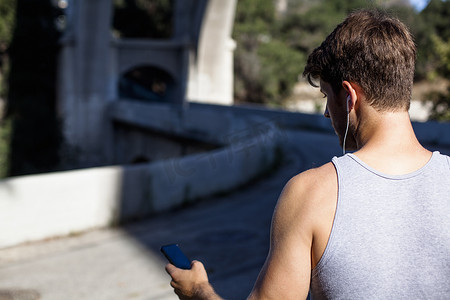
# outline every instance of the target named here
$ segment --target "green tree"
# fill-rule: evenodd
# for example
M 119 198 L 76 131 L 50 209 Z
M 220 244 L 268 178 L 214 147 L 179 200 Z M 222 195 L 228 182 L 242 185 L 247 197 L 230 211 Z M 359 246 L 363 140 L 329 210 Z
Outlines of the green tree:
M 113 29 L 116 36 L 124 38 L 148 38 L 159 39 L 170 38 L 173 32 L 173 0 L 115 0 L 114 3 Z
M 4 120 L 2 108 L 4 103 L 4 100 L 7 94 L 7 80 L 9 69 L 8 49 L 12 38 L 12 34 L 15 21 L 15 14 L 16 0 L 2 0 L 0 3 L 0 178 L 7 176 L 9 150 L 10 132 L 10 122 Z
M 9 167 L 8 175 L 18 175 L 50 171 L 54 170 L 57 166 L 59 161 L 59 147 L 61 140 L 60 128 L 56 111 L 56 70 L 59 47 L 58 42 L 60 34 L 56 27 L 56 18 L 61 14 L 53 5 L 51 0 L 17 0 L 16 15 L 16 23 L 8 53 L 11 65 L 8 81 L 9 86 L 8 93 L 6 117 L 11 123 L 11 137 Z
M 422 30 L 417 34 L 418 54 L 418 60 L 416 73 L 418 79 L 422 79 L 433 80 L 439 77 L 450 79 L 450 1 L 435 0 L 431 0 L 423 11 L 419 15 L 417 22 L 421 24 Z M 450 84 L 445 92 L 432 92 L 428 94 L 428 98 L 433 102 L 430 119 L 441 121 L 450 121 Z
M 286 46 L 284 42 L 275 39 L 261 44 L 258 50 L 258 55 L 260 58 L 262 73 L 261 71 L 260 81 L 264 89 L 264 98 L 268 99 L 268 103 L 278 107 L 281 101 L 281 100 L 289 96 L 294 85 L 305 66 L 305 58 L 302 53 Z
M 288 8 L 285 13 L 279 14 L 275 13 L 275 0 L 238 0 L 233 36 L 237 43 L 237 48 L 235 54 L 235 99 L 239 101 L 276 104 L 281 104 L 282 100 L 288 96 L 302 71 L 309 53 L 320 44 L 333 29 L 339 23 L 351 12 L 357 9 L 364 8 L 380 7 L 390 11 L 401 19 L 413 23 L 416 14 L 407 1 L 401 0 L 379 1 L 359 0 L 294 0 L 288 1 Z
M 8 61 L 7 50 L 11 41 L 15 17 L 15 0 L 2 0 L 0 3 L 0 97 L 2 98 L 6 95 L 5 82 L 5 76 L 7 75 L 8 67 Z
M 305 61 L 304 55 L 286 43 L 282 38 L 277 29 L 277 21 L 274 0 L 240 0 L 237 6 L 233 36 L 237 43 L 237 48 L 235 52 L 235 98 L 237 102 L 252 102 L 279 106 L 283 98 L 289 94 L 303 69 Z
M 433 101 L 433 105 L 430 118 L 434 120 L 441 121 L 450 121 L 450 85 L 448 85 L 446 92 L 434 92 L 430 93 L 429 98 Z M 448 40 L 444 41 L 440 36 L 434 35 L 430 37 L 432 41 L 437 54 L 440 59 L 441 63 L 441 71 L 443 75 L 448 79 L 450 75 L 450 41 Z
M 450 1 L 435 0 L 431 0 L 425 9 L 420 14 L 420 18 L 423 23 L 426 24 L 424 30 L 422 39 L 419 42 L 419 58 L 424 62 L 425 66 L 423 71 L 426 72 L 424 78 L 432 79 L 438 76 L 445 76 L 446 71 L 446 67 L 442 65 L 442 58 L 436 47 L 436 42 L 432 39 L 436 36 L 445 41 L 450 40 Z

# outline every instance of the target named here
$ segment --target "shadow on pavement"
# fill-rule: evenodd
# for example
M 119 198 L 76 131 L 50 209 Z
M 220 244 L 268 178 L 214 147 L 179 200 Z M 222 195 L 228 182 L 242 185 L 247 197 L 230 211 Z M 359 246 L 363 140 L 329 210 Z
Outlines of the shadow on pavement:
M 225 195 L 210 197 L 184 208 L 152 217 L 150 220 L 124 227 L 127 233 L 148 251 L 161 256 L 159 249 L 161 245 L 177 242 L 189 258 L 202 261 L 207 269 L 211 283 L 219 294 L 227 299 L 245 299 L 248 295 L 265 260 L 269 247 L 269 238 L 272 213 L 279 195 L 283 187 L 291 177 L 306 169 L 319 166 L 331 160 L 332 156 L 339 155 L 341 150 L 338 145 L 336 137 L 331 135 L 296 131 L 288 131 L 283 158 L 281 165 L 269 175 Z M 171 280 L 167 275 L 167 286 Z

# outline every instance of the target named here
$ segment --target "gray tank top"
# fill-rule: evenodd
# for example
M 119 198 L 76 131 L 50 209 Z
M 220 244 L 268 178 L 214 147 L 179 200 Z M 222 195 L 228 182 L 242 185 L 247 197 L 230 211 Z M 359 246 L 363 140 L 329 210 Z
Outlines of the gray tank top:
M 434 152 L 429 162 L 422 168 L 408 175 L 395 176 L 383 174 L 373 169 L 351 154 L 332 160 L 337 171 L 338 179 L 338 199 L 335 217 L 329 241 L 322 257 L 312 272 L 311 283 L 311 297 L 315 299 L 450 299 L 450 157 Z

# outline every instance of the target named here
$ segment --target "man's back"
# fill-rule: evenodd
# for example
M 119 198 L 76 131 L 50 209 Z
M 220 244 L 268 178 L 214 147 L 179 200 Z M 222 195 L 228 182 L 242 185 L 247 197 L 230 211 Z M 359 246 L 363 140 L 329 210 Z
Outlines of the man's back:
M 312 274 L 311 288 L 314 299 L 328 298 L 353 299 L 383 299 L 390 298 L 399 299 L 408 298 L 443 299 L 450 295 L 450 202 L 450 158 L 435 152 L 429 162 L 417 171 L 404 175 L 387 175 L 373 169 L 353 155 L 332 159 L 338 173 L 338 200 L 333 227 L 325 252 Z

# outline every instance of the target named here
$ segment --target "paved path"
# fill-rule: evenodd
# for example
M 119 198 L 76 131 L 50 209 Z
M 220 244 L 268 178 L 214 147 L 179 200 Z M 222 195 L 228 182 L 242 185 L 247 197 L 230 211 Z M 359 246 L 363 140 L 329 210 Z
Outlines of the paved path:
M 177 299 L 169 285 L 169 277 L 164 270 L 165 260 L 159 252 L 160 245 L 177 242 L 190 258 L 203 261 L 210 275 L 210 280 L 218 292 L 228 299 L 244 299 L 248 294 L 265 259 L 268 250 L 270 222 L 274 205 L 283 186 L 292 176 L 305 169 L 322 164 L 330 160 L 332 156 L 341 154 L 336 137 L 322 134 L 288 131 L 284 137 L 286 151 L 282 165 L 268 176 L 229 194 L 210 198 L 186 208 L 156 216 L 150 220 L 119 228 L 92 231 L 81 235 L 41 242 L 0 250 L 0 300 L 10 299 L 21 300 L 41 299 L 48 300 L 63 300 L 79 299 L 110 300 L 135 299 L 139 300 L 162 299 Z

